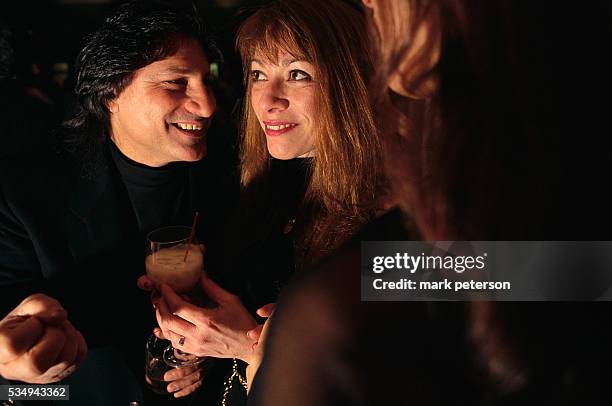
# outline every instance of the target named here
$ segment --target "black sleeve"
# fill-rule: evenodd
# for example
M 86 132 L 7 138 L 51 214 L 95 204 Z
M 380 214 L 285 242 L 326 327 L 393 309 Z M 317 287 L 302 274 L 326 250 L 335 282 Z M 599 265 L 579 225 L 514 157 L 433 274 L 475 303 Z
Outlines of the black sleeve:
M 3 317 L 27 296 L 38 291 L 42 290 L 42 279 L 39 262 L 33 245 L 24 226 L 13 212 L 7 199 L 5 183 L 0 186 L 0 306 L 0 316 Z

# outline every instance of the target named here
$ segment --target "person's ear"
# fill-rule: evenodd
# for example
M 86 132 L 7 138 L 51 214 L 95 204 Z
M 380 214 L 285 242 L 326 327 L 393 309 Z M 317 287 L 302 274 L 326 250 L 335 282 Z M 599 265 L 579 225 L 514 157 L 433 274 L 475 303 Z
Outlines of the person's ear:
M 110 113 L 117 113 L 119 109 L 116 99 L 114 99 L 108 102 L 107 103 L 107 107 Z
M 363 5 L 368 8 L 373 8 L 373 0 L 362 0 Z

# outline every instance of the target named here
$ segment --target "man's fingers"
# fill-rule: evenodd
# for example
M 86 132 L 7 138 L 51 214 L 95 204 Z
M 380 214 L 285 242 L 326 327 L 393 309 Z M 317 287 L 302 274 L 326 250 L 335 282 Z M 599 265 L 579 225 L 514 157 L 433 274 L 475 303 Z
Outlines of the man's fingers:
M 54 375 L 52 379 L 52 382 L 56 382 L 66 378 L 67 377 L 73 373 L 78 367 L 78 365 L 74 364 L 73 364 L 64 369 L 60 372 Z
M 153 334 L 159 339 L 166 340 L 166 339 L 161 328 L 157 327 L 153 329 Z
M 174 397 L 177 398 L 183 397 L 189 395 L 194 392 L 202 385 L 202 381 L 200 380 L 188 386 L 173 394 Z
M 48 369 L 41 375 L 34 378 L 31 383 L 45 384 L 59 381 L 71 375 L 78 367 L 86 356 L 87 348 L 82 334 L 75 329 L 67 320 L 65 322 L 63 334 L 67 337 L 63 348 L 55 364 Z
M 65 362 L 61 362 L 51 367 L 43 374 L 35 378 L 31 383 L 49 383 L 56 382 L 66 377 L 76 370 L 76 366 L 69 364 Z
M 8 319 L 0 326 L 0 363 L 5 363 L 10 362 L 21 356 L 38 342 L 45 332 L 45 327 L 42 322 L 35 317 L 28 317 L 24 318 L 20 316 L 6 316 L 13 319 L 17 322 L 12 322 Z
M 172 393 L 175 392 L 174 397 L 182 397 L 188 395 L 194 391 L 200 386 L 202 374 L 201 369 L 197 366 L 191 366 L 189 367 L 177 368 L 167 372 L 164 376 L 164 380 L 171 382 L 167 387 L 168 392 Z
M 77 356 L 75 362 L 78 365 L 80 365 L 86 357 L 88 349 L 86 342 L 82 334 L 78 331 L 77 332 L 78 343 L 78 347 Z
M 24 316 L 35 316 L 49 324 L 59 324 L 68 317 L 65 310 L 58 301 L 44 294 L 34 294 L 23 300 L 9 315 Z
M 47 326 L 44 334 L 38 343 L 28 351 L 28 355 L 33 375 L 42 375 L 55 364 L 66 342 L 66 337 L 60 328 L 52 326 Z
M 276 303 L 270 303 L 263 306 L 256 311 L 257 315 L 261 317 L 266 317 L 264 318 L 270 317 L 273 313 L 275 309 L 276 305 Z
M 185 377 L 194 373 L 199 369 L 197 365 L 189 366 L 174 368 L 166 372 L 163 377 L 164 381 L 171 382 L 181 378 Z
M 79 338 L 76 330 L 69 321 L 66 320 L 63 325 L 66 341 L 62 350 L 56 362 L 57 363 L 66 363 L 67 367 L 73 365 L 77 359 L 79 347 Z

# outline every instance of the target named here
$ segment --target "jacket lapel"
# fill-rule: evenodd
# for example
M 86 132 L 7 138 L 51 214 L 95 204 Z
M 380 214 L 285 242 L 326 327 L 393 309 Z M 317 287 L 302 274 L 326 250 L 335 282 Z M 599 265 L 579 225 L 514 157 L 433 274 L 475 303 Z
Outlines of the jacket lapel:
M 66 225 L 70 249 L 74 258 L 77 263 L 96 254 L 110 250 L 135 232 L 136 228 L 132 209 L 120 179 L 114 176 L 111 168 L 105 168 L 92 178 L 80 178 L 69 198 Z

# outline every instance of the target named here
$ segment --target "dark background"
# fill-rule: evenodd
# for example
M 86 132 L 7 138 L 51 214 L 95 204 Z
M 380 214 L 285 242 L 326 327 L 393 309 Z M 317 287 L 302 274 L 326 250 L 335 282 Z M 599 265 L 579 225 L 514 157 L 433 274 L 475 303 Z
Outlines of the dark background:
M 33 85 L 40 88 L 58 104 L 63 104 L 61 94 L 71 93 L 72 85 L 71 75 L 74 61 L 88 34 L 92 33 L 117 6 L 122 1 L 100 0 L 44 0 L 34 1 L 5 2 L 2 8 L 0 19 L 12 32 L 16 63 L 16 75 L 28 85 Z M 233 39 L 236 27 L 248 11 L 263 1 L 257 0 L 201 0 L 193 2 L 205 21 L 208 33 L 216 40 L 225 58 L 223 75 L 227 83 L 231 83 L 237 92 L 241 93 L 241 68 L 234 51 Z M 62 115 L 67 116 L 69 108 L 62 108 Z

